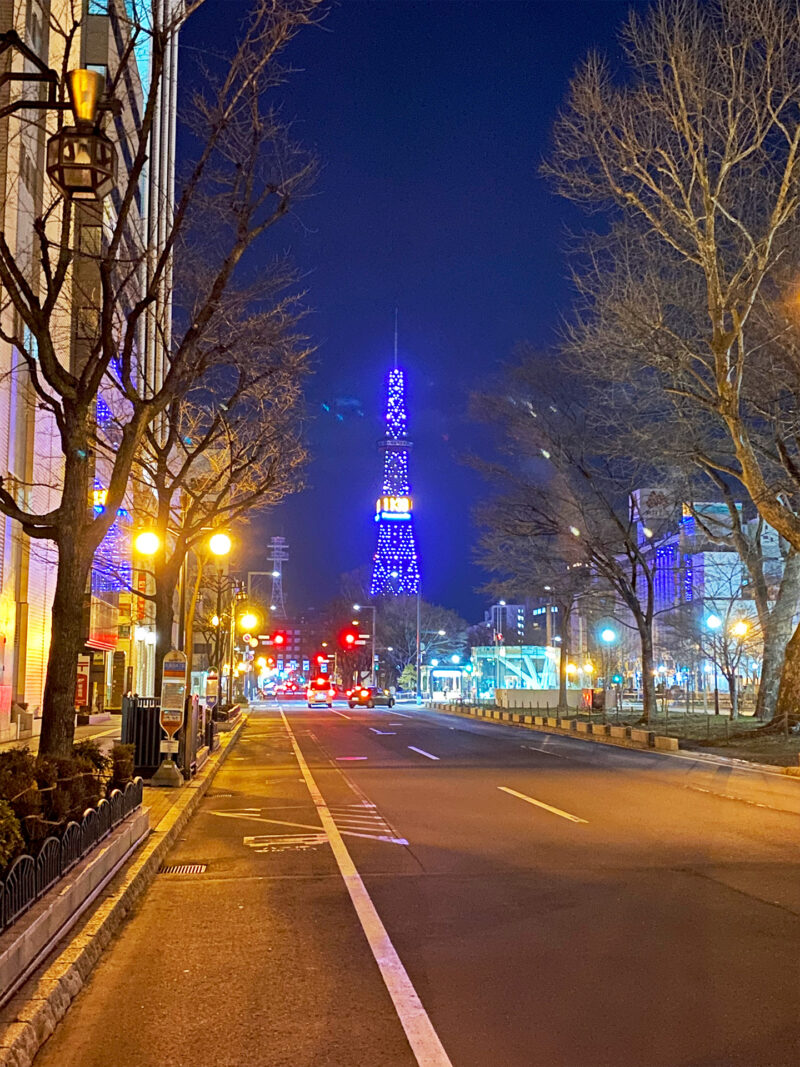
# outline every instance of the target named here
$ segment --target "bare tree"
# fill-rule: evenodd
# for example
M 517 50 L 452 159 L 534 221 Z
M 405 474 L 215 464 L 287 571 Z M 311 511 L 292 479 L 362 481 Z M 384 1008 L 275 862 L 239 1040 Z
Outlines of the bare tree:
M 139 514 L 159 536 L 159 548 L 152 560 L 156 631 L 155 666 L 158 679 L 164 656 L 172 646 L 175 591 L 186 555 L 216 528 L 228 526 L 255 511 L 269 509 L 299 487 L 299 470 L 307 455 L 298 437 L 299 407 L 308 350 L 295 330 L 297 313 L 291 301 L 282 299 L 263 313 L 224 317 L 225 333 L 214 342 L 223 352 L 223 366 L 216 366 L 166 409 L 163 419 L 147 428 L 134 468 L 143 502 Z M 285 283 L 281 274 L 272 280 L 282 289 Z
M 680 412 L 695 406 L 726 432 L 733 461 L 713 462 L 719 473 L 741 481 L 762 517 L 796 550 L 800 548 L 800 471 L 795 388 L 798 350 L 797 331 L 791 308 L 795 294 L 800 203 L 800 24 L 793 0 L 659 0 L 643 14 L 633 11 L 621 32 L 628 74 L 618 85 L 600 57 L 591 55 L 573 80 L 568 102 L 556 125 L 554 149 L 546 169 L 564 196 L 606 213 L 613 225 L 583 247 L 588 254 L 576 264 L 576 278 L 584 296 L 583 320 L 627 325 L 615 356 L 627 360 L 628 377 L 650 372 Z M 800 632 L 795 631 L 787 650 L 775 719 L 777 726 L 797 719 L 800 705 Z
M 35 223 L 34 271 L 17 261 L 4 234 L 0 233 L 0 282 L 16 326 L 3 328 L 2 338 L 18 351 L 39 408 L 54 424 L 62 454 L 62 474 L 53 490 L 58 501 L 44 512 L 0 481 L 0 511 L 17 522 L 29 537 L 53 541 L 59 550 L 40 749 L 45 754 L 68 756 L 73 735 L 76 664 L 83 641 L 81 611 L 94 554 L 123 505 L 132 467 L 146 429 L 207 371 L 214 347 L 206 339 L 220 328 L 220 311 L 242 268 L 243 258 L 287 211 L 307 185 L 314 167 L 292 142 L 270 104 L 270 91 L 284 76 L 276 58 L 298 29 L 316 17 L 320 0 L 253 0 L 231 58 L 195 93 L 186 116 L 196 150 L 179 182 L 173 210 L 162 221 L 163 236 L 155 248 L 137 217 L 138 198 L 164 82 L 165 60 L 180 24 L 163 20 L 164 4 L 152 2 L 140 24 L 132 24 L 116 70 L 110 71 L 111 89 L 129 77 L 136 39 L 147 33 L 150 45 L 150 77 L 138 129 L 130 134 L 130 158 L 119 177 L 114 210 L 104 219 L 100 210 L 92 220 L 100 239 L 87 242 L 81 215 L 72 201 L 55 195 Z M 92 282 L 83 298 L 92 312 L 81 324 L 82 343 L 75 356 L 65 339 L 64 320 L 71 315 L 70 284 L 83 270 Z M 176 255 L 196 263 L 192 288 L 171 320 L 166 292 Z M 157 375 L 141 361 L 143 330 L 151 330 L 163 347 L 163 371 Z M 64 69 L 79 65 L 77 24 L 62 27 Z M 99 513 L 92 508 L 92 482 L 100 465 L 104 468 L 105 508 Z M 114 414 L 113 433 L 99 430 L 97 400 L 103 396 Z M 197 3 L 182 4 L 180 19 L 192 13 Z
M 587 602 L 596 589 L 596 580 L 569 536 L 550 537 L 521 534 L 515 515 L 508 524 L 504 511 L 497 512 L 492 501 L 478 509 L 478 518 L 485 531 L 481 537 L 479 559 L 484 567 L 499 577 L 488 586 L 493 595 L 514 600 L 518 597 L 547 599 L 547 611 L 553 607 L 557 610 L 561 632 L 559 648 L 559 710 L 567 710 L 568 665 L 574 651 L 572 647 L 572 624 L 579 607 Z
M 475 411 L 501 429 L 509 462 L 478 464 L 502 490 L 483 511 L 484 521 L 505 538 L 551 542 L 572 538 L 576 561 L 588 567 L 593 576 L 615 592 L 637 632 L 641 649 L 644 722 L 655 710 L 653 625 L 657 609 L 655 581 L 659 564 L 657 546 L 674 531 L 677 506 L 668 494 L 660 496 L 659 511 L 644 511 L 639 494 L 652 474 L 651 468 L 632 459 L 610 459 L 598 454 L 596 413 L 580 399 L 579 384 L 526 353 L 511 371 L 502 394 L 480 397 Z

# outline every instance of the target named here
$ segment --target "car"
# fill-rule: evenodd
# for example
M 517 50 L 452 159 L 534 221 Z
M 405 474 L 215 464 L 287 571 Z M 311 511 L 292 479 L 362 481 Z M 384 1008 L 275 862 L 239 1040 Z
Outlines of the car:
M 335 691 L 328 678 L 319 678 L 310 682 L 307 691 L 307 700 L 309 709 L 314 706 L 323 705 L 331 709 L 335 695 Z
M 395 702 L 390 690 L 371 686 L 366 687 L 358 687 L 350 691 L 348 695 L 348 705 L 352 709 L 358 706 L 364 706 L 372 708 L 376 706 L 382 706 L 393 707 Z

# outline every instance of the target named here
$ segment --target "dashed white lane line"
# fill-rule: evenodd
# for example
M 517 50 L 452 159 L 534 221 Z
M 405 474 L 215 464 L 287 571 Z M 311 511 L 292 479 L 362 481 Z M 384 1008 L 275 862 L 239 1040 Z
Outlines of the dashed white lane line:
M 419 1067 L 453 1067 L 451 1062 L 394 947 L 349 853 L 335 822 L 303 756 L 285 713 L 281 709 L 281 715 L 304 779 L 328 838 L 341 874 L 373 954 L 416 1059 Z
M 339 716 L 349 720 L 351 718 L 350 716 L 335 709 L 331 709 L 332 713 Z
M 516 797 L 526 802 L 573 822 L 586 824 L 589 821 L 552 806 L 505 786 L 498 786 L 499 790 Z
M 413 751 L 432 760 L 439 760 L 439 757 L 417 747 L 408 745 L 408 748 Z
M 378 735 L 389 736 L 396 736 L 395 732 L 389 731 L 385 731 L 375 728 L 369 727 L 370 731 Z
M 369 758 L 366 756 L 341 756 L 336 758 L 337 761 L 357 761 L 366 760 Z

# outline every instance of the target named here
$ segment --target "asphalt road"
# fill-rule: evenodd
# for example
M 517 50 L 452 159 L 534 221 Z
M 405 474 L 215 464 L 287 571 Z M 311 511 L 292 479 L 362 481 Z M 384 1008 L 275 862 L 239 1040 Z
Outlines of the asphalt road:
M 161 874 L 36 1062 L 36 1067 L 445 1067 L 712 1067 L 776 1067 L 800 1062 L 800 782 L 709 761 L 636 752 L 413 708 L 312 710 L 290 704 L 257 712 L 168 862 L 207 864 L 204 874 Z

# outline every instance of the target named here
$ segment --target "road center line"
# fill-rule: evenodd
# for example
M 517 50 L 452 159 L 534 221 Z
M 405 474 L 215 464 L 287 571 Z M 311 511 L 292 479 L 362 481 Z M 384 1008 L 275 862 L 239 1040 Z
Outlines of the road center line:
M 406 746 L 411 750 L 416 752 L 432 760 L 439 760 L 440 758 L 421 749 L 414 746 Z
M 336 861 L 374 957 L 417 1061 L 419 1067 L 453 1067 L 393 945 L 351 857 L 322 795 L 305 760 L 286 716 L 281 708 L 281 715 L 302 774 L 329 840 Z
M 583 819 L 521 793 L 505 786 L 498 786 L 499 790 L 552 813 L 573 822 L 587 824 L 588 820 Z

